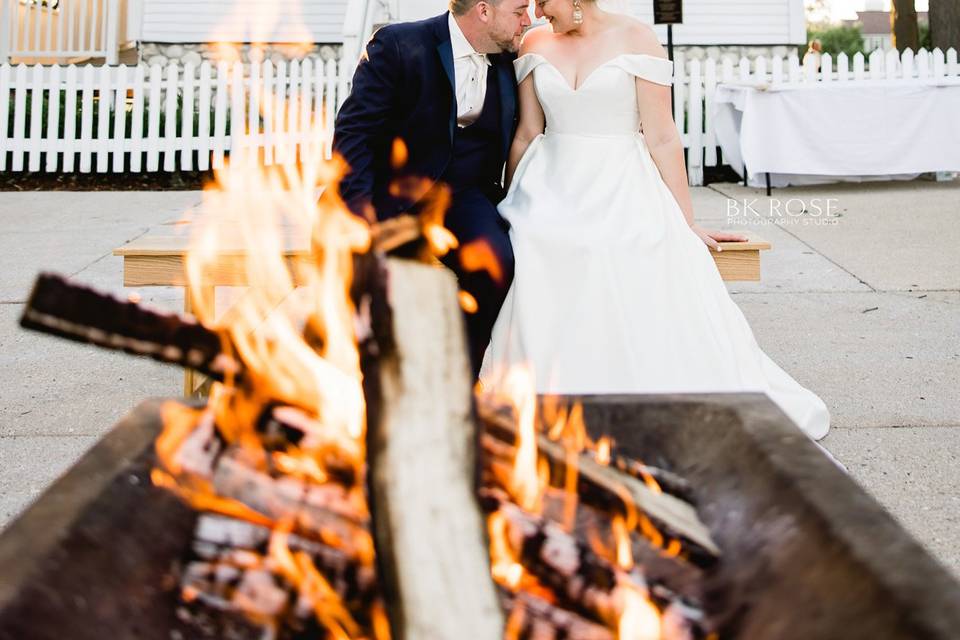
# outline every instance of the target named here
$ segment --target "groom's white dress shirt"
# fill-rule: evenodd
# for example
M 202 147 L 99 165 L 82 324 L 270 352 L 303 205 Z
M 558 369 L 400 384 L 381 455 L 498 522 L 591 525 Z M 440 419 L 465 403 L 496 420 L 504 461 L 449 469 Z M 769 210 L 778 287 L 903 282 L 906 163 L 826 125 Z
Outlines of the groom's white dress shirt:
M 452 13 L 448 13 L 448 18 L 454 64 L 457 110 L 457 122 L 460 127 L 464 127 L 475 122 L 481 113 L 485 97 L 488 68 L 491 64 L 487 56 L 476 51 L 461 30 Z

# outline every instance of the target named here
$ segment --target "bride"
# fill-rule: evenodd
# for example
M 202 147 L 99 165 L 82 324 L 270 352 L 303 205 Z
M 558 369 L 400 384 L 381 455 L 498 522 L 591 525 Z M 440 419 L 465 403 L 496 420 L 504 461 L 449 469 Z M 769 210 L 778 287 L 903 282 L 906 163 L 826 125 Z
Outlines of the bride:
M 607 13 L 592 0 L 536 0 L 536 15 L 549 23 L 526 33 L 515 66 L 519 90 L 520 123 L 505 170 L 509 189 L 498 210 L 509 223 L 516 264 L 514 281 L 496 323 L 480 377 L 490 384 L 506 366 L 523 363 L 533 366 L 539 392 L 565 394 L 765 391 L 810 438 L 821 439 L 829 429 L 829 412 L 821 399 L 791 378 L 760 349 L 743 314 L 730 297 L 707 248 L 742 236 L 705 230 L 694 222 L 680 137 L 671 116 L 670 91 L 672 65 L 650 27 L 629 17 Z

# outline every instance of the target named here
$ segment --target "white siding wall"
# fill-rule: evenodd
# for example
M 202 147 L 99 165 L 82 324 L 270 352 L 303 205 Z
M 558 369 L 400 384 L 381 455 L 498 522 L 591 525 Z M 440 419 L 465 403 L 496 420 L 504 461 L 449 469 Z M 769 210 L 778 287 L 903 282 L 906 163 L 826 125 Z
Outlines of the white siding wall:
M 303 42 L 336 43 L 342 40 L 345 13 L 349 0 L 143 0 L 141 40 L 151 42 L 190 43 L 213 41 L 238 42 Z
M 683 4 L 684 24 L 673 26 L 675 44 L 706 45 L 718 44 L 747 45 L 805 44 L 805 21 L 802 0 L 685 0 Z M 442 13 L 446 8 L 447 0 L 397 0 L 397 19 L 401 21 L 415 20 Z M 634 15 L 647 22 L 652 23 L 652 0 L 630 0 L 629 4 Z M 656 27 L 662 41 L 666 42 L 666 27 Z

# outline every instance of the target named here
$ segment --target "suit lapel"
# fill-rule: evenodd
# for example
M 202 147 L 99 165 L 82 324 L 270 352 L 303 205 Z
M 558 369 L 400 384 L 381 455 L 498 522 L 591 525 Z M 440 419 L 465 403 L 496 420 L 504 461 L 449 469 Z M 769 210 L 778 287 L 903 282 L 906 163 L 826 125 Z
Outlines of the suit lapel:
M 445 14 L 441 32 L 438 24 L 438 36 L 440 41 L 436 48 L 442 65 L 450 85 L 451 93 L 452 97 L 451 102 L 451 110 L 449 120 L 449 135 L 452 143 L 456 124 L 457 110 L 454 62 L 451 42 Z

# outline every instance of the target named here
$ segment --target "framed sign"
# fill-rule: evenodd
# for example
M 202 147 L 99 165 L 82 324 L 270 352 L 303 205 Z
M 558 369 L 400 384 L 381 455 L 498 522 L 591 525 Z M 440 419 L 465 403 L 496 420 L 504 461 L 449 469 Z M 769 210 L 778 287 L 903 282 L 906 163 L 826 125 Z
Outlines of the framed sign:
M 653 0 L 653 12 L 655 24 L 678 24 L 682 23 L 682 0 Z

